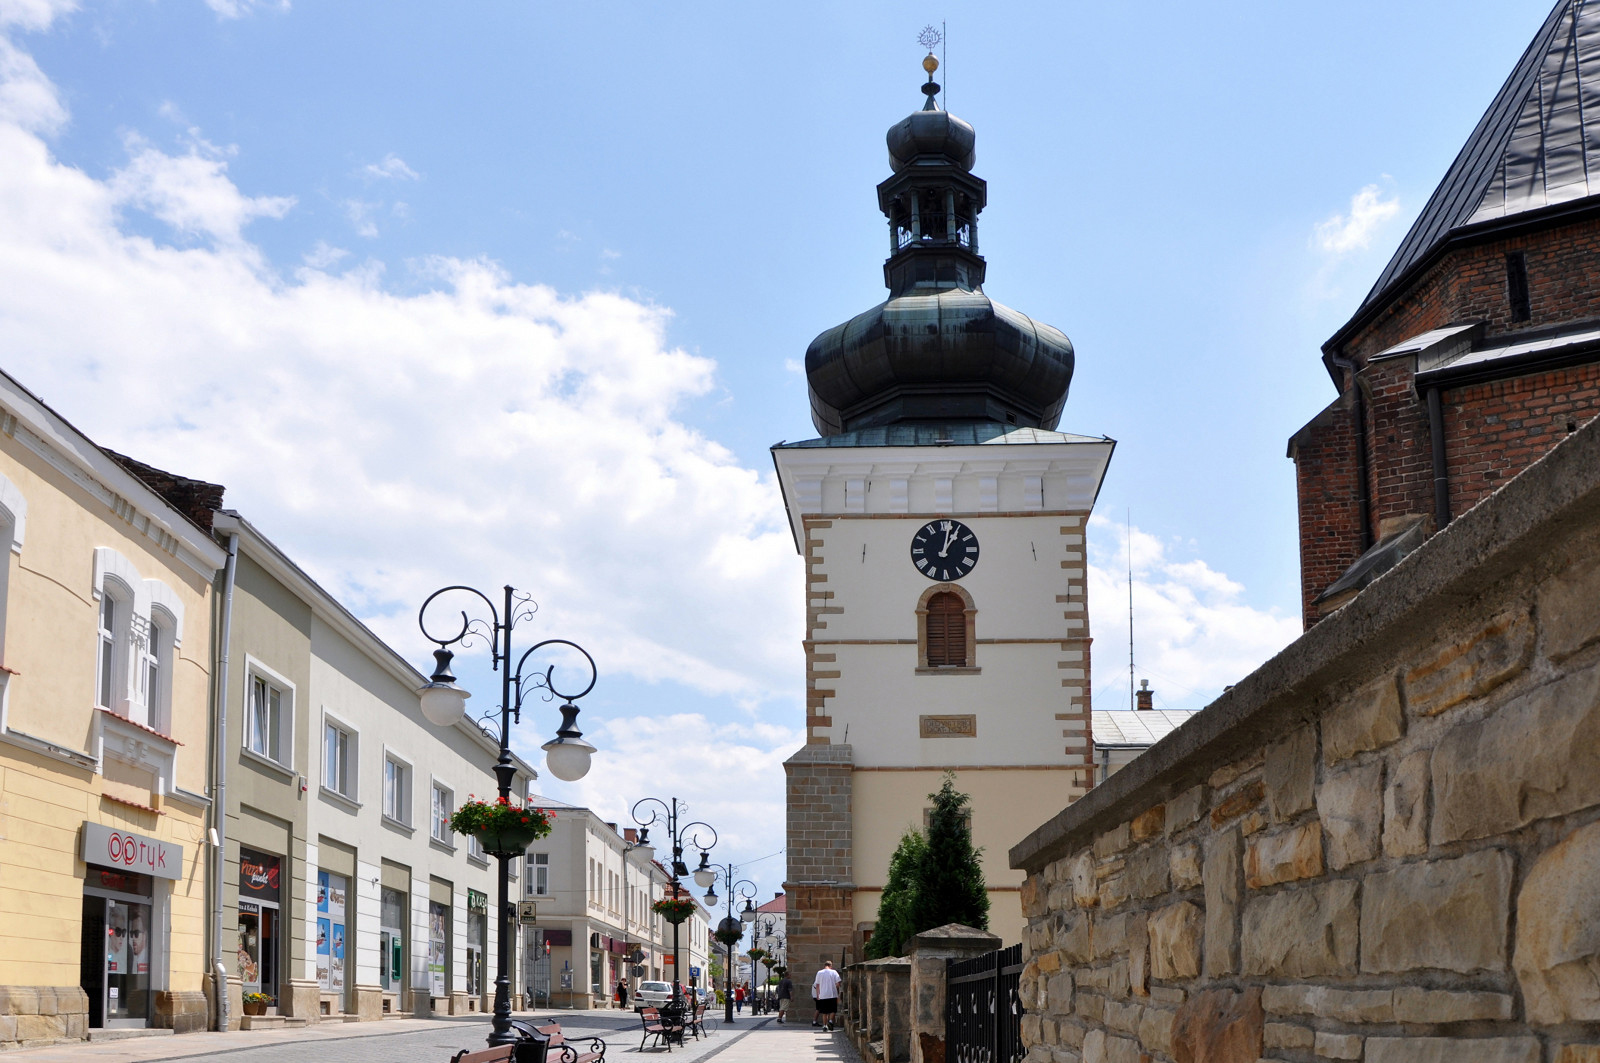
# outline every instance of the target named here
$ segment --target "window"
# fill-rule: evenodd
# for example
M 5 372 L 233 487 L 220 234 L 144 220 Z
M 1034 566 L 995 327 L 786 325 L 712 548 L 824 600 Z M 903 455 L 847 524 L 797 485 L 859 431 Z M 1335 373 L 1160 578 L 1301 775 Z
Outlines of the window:
M 487 860 L 487 856 L 479 840 L 476 835 L 469 835 L 467 845 L 469 856 L 480 860 Z
M 967 663 L 966 613 L 964 601 L 954 592 L 939 592 L 927 602 L 927 667 L 965 667 Z
M 383 814 L 390 819 L 402 824 L 410 825 L 410 766 L 391 755 L 386 753 L 384 767 L 384 795 Z
M 97 705 L 101 708 L 114 710 L 117 706 L 114 697 L 117 656 L 116 651 L 117 629 L 125 607 L 108 590 L 102 594 L 98 628 L 97 687 Z
M 1522 252 L 1512 252 L 1505 255 L 1509 309 L 1511 322 L 1525 322 L 1531 320 L 1531 296 L 1526 264 L 1526 255 Z
M 283 763 L 281 734 L 284 721 L 285 691 L 261 675 L 252 675 L 250 681 L 250 693 L 246 724 L 245 742 L 249 750 L 274 761 Z
M 328 790 L 349 798 L 354 799 L 357 793 L 356 774 L 356 743 L 354 735 L 339 723 L 325 719 L 324 738 L 324 770 L 323 785 Z
M 141 676 L 144 719 L 139 722 L 164 733 L 170 730 L 170 706 L 172 662 L 175 629 L 172 618 L 161 611 L 153 611 L 147 635 L 141 654 Z
M 452 813 L 452 791 L 436 782 L 432 786 L 430 831 L 432 839 L 448 845 L 452 844 L 451 833 L 448 822 Z
M 529 895 L 536 896 L 549 896 L 549 854 L 545 853 L 528 854 L 527 861 L 529 866 L 528 889 Z

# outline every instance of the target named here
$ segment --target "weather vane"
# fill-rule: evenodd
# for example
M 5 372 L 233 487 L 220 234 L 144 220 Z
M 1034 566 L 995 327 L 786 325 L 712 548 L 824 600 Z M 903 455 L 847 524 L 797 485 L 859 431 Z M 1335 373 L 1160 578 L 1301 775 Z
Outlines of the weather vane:
M 943 34 L 929 23 L 920 33 L 917 39 L 919 44 L 925 47 L 930 55 L 933 54 L 938 45 L 942 42 Z

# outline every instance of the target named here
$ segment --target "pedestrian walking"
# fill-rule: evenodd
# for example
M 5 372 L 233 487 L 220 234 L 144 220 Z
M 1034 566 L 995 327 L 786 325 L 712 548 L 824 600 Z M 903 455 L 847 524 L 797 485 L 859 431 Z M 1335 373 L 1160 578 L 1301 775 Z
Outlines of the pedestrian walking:
M 746 985 L 742 983 L 735 987 L 735 998 L 736 1012 L 742 1013 L 742 1008 L 746 998 Z
M 777 1007 L 778 1013 L 777 1022 L 785 1023 L 788 1010 L 793 991 L 793 982 L 785 973 L 777 986 Z
M 628 988 L 625 980 L 618 980 L 616 991 L 616 996 L 621 1008 L 626 1009 L 628 1005 Z
M 830 961 L 824 961 L 823 969 L 819 970 L 814 981 L 813 993 L 816 1003 L 818 1017 L 825 1020 L 825 1029 L 830 1033 L 834 1029 L 838 1000 L 838 987 L 841 979 L 839 974 L 834 970 Z

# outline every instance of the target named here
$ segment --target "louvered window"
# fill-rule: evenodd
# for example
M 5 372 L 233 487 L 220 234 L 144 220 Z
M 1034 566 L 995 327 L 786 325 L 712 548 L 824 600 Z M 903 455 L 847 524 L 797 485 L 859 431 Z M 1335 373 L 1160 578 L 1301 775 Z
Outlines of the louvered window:
M 926 618 L 927 648 L 927 663 L 929 667 L 963 667 L 967 665 L 967 640 L 965 606 L 960 596 L 951 592 L 942 592 L 935 595 L 928 601 Z

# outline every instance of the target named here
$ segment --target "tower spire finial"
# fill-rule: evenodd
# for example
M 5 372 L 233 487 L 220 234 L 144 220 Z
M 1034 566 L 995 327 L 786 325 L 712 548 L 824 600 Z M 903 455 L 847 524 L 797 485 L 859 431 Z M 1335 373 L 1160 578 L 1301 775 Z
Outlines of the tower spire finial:
M 927 96 L 927 101 L 923 109 L 931 111 L 938 109 L 935 98 L 942 87 L 932 79 L 935 71 L 939 68 L 939 62 L 933 53 L 943 39 L 941 31 L 929 24 L 920 33 L 917 40 L 929 52 L 922 62 L 922 66 L 927 73 L 928 79 L 921 91 Z

